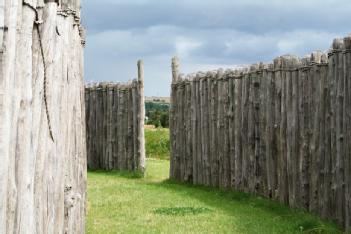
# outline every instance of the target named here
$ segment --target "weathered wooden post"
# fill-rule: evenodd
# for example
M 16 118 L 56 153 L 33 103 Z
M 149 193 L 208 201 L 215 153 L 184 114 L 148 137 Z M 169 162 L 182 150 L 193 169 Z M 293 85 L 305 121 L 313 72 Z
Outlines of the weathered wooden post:
M 176 133 L 177 129 L 177 116 L 175 112 L 176 112 L 177 106 L 177 91 L 176 84 L 178 79 L 179 73 L 179 60 L 177 57 L 173 57 L 172 60 L 172 66 L 171 64 L 172 72 L 172 77 L 171 94 L 170 103 L 171 101 L 170 112 L 170 118 L 169 116 L 170 129 L 171 155 L 172 155 L 171 159 L 170 174 L 170 178 L 178 178 L 176 175 L 176 170 L 180 167 L 177 163 L 178 159 L 176 148 L 178 142 L 176 141 L 177 137 Z
M 0 233 L 85 233 L 86 163 L 85 126 L 83 67 L 83 31 L 80 25 L 80 0 L 66 0 L 64 5 L 52 0 L 38 1 L 9 1 L 0 0 L 0 47 L 7 48 L 0 52 L 0 207 Z
M 0 167 L 0 225 L 0 232 L 3 233 L 6 231 L 6 210 L 7 200 L 2 198 L 7 197 L 7 193 L 8 161 L 8 157 L 9 137 L 9 127 L 8 129 L 9 120 L 8 115 L 10 110 L 8 106 L 8 100 L 7 102 L 8 95 L 7 80 L 4 79 L 3 58 L 3 38 L 5 26 L 4 21 L 4 0 L 0 0 L 0 110 L 3 110 L 0 114 L 0 131 L 0 158 L 1 162 Z
M 343 154 L 345 167 L 344 171 L 345 185 L 345 226 L 347 231 L 351 231 L 351 159 L 350 155 L 351 149 L 350 143 L 351 139 L 351 97 L 351 81 L 346 77 L 350 77 L 351 73 L 351 35 L 344 38 L 345 54 L 344 62 L 345 90 L 344 114 L 345 128 L 345 140 L 346 144 L 346 148 Z
M 140 107 L 139 120 L 140 120 L 139 125 L 139 132 L 138 136 L 139 148 L 140 151 L 139 156 L 140 157 L 139 161 L 139 165 L 138 169 L 142 172 L 146 171 L 145 170 L 145 142 L 144 126 L 145 120 L 145 107 L 144 86 L 144 64 L 143 60 L 139 60 L 138 63 L 138 71 L 139 91 L 139 96 L 140 94 L 139 103 Z
M 5 28 L 4 19 L 4 0 L 0 0 L 0 53 L 3 53 L 3 37 Z
M 172 60 L 172 81 L 175 82 L 178 80 L 179 76 L 179 66 L 180 66 L 179 62 L 179 58 L 177 57 L 173 57 Z

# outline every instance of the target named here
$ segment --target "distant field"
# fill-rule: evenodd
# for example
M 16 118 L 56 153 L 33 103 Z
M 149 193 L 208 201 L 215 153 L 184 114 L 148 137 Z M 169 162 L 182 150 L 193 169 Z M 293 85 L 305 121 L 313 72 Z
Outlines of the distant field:
M 272 201 L 238 192 L 225 191 L 214 188 L 210 188 L 177 183 L 167 180 L 169 173 L 169 161 L 152 159 L 148 159 L 145 179 L 126 172 L 88 172 L 88 204 L 86 230 L 88 234 L 137 233 L 197 233 L 201 234 L 212 233 L 255 233 L 259 234 L 288 233 L 341 233 L 335 225 L 321 220 L 314 216 L 298 210 L 293 210 Z
M 164 103 L 170 103 L 170 97 L 145 97 L 145 101 L 148 102 Z
M 163 128 L 155 128 L 147 127 L 145 130 L 146 157 L 150 158 L 165 159 L 169 159 L 170 153 L 169 129 Z

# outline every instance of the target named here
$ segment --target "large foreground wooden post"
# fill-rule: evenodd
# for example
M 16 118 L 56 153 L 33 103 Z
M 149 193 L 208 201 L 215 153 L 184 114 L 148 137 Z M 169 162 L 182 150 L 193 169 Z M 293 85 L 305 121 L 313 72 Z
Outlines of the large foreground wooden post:
M 7 0 L 0 0 L 0 118 L 0 233 L 84 233 L 85 229 L 86 166 L 85 125 L 83 68 L 83 59 L 84 31 L 80 25 L 80 0 L 57 1 L 47 0 L 23 0 L 19 1 Z

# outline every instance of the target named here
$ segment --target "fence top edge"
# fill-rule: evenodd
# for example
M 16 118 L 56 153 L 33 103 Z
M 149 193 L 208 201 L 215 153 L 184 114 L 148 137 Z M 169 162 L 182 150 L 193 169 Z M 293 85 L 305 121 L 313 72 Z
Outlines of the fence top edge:
M 212 80 L 216 81 L 233 79 L 238 80 L 257 74 L 267 73 L 284 72 L 302 72 L 306 71 L 311 70 L 316 67 L 327 67 L 329 63 L 316 63 L 312 62 L 308 65 L 304 66 L 304 65 L 294 68 L 275 68 L 277 69 L 267 67 L 256 70 L 252 69 L 253 70 L 233 70 L 227 71 L 223 74 L 219 74 L 213 71 L 207 73 L 201 72 L 194 74 L 190 74 L 185 76 L 181 74 L 176 82 L 173 82 L 173 85 L 181 85 L 185 83 L 197 82 L 205 80 Z
M 85 89 L 88 90 L 94 90 L 94 89 L 98 90 L 111 89 L 111 90 L 115 89 L 132 88 L 136 86 L 140 82 L 136 79 L 126 82 L 104 82 L 90 83 L 86 83 L 85 85 Z
M 200 71 L 196 73 L 191 73 L 186 75 L 182 74 L 179 74 L 178 77 L 173 83 L 174 84 L 198 81 L 205 79 L 215 79 L 219 80 L 228 79 L 241 79 L 246 76 L 249 76 L 253 74 L 257 74 L 265 72 L 281 72 L 306 71 L 315 67 L 319 67 L 328 66 L 329 61 L 330 57 L 336 54 L 343 53 L 351 53 L 351 34 L 343 38 L 338 38 L 334 39 L 330 49 L 324 52 L 319 50 L 312 52 L 312 53 L 301 58 L 290 54 L 280 56 L 276 58 L 270 63 L 264 63 L 262 62 L 226 70 L 220 69 L 204 72 L 205 71 Z

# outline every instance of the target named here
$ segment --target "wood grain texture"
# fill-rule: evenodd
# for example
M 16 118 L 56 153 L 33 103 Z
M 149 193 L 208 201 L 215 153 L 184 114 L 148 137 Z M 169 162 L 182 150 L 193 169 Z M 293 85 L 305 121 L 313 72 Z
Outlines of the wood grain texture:
M 75 6 L 75 11 L 68 10 L 65 6 L 59 5 L 55 2 L 31 1 L 27 0 L 19 1 L 5 0 L 0 2 L 0 8 L 3 12 L 3 21 L 6 28 L 3 37 L 3 43 L 6 49 L 0 53 L 0 121 L 0 158 L 2 162 L 0 168 L 0 233 L 85 233 L 86 163 L 85 100 L 83 74 L 83 48 L 85 39 L 82 35 L 84 31 L 80 25 L 80 1 L 70 0 Z

